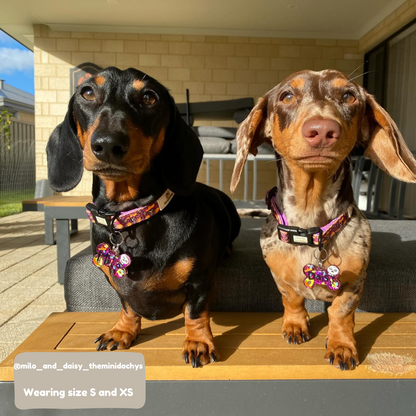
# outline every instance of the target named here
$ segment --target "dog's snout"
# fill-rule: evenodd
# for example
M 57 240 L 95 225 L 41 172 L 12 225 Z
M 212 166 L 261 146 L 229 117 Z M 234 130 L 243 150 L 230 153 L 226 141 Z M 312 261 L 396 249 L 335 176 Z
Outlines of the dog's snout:
M 341 135 L 342 131 L 342 127 L 337 121 L 330 119 L 310 119 L 303 124 L 302 130 L 302 134 L 304 138 L 311 147 L 318 148 L 327 148 L 333 146 L 337 140 Z
M 95 132 L 91 138 L 91 148 L 94 155 L 101 161 L 109 163 L 116 163 L 122 160 L 128 150 L 129 146 L 129 140 L 128 136 L 122 133 L 113 133 L 109 134 L 108 132 Z

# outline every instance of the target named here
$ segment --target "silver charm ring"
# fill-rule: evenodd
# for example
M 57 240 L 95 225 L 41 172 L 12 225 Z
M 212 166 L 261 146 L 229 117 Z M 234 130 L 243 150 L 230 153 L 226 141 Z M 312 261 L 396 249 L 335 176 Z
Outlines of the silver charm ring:
M 113 231 L 110 235 L 109 237 L 110 243 L 114 246 L 118 247 L 119 246 L 124 242 L 124 238 L 121 232 L 119 231 Z M 116 235 L 118 238 L 118 236 L 120 237 L 120 241 L 118 242 L 114 240 L 117 240 L 117 238 L 115 239 Z
M 328 254 L 327 250 L 323 248 L 320 252 L 319 250 L 319 255 L 317 258 L 316 252 L 320 249 L 316 248 L 314 251 L 314 258 L 320 262 L 325 262 L 328 258 Z M 321 255 L 323 251 L 325 253 L 325 257 L 322 259 L 321 260 Z

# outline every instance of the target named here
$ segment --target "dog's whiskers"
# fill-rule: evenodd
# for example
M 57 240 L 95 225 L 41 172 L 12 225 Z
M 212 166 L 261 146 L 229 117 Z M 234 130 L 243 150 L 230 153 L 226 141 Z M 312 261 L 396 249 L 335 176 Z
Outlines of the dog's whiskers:
M 155 66 L 153 63 L 153 65 L 145 67 L 146 68 L 146 72 L 144 74 L 143 79 L 142 77 L 141 81 L 145 81 L 144 80 L 147 75 L 149 78 L 148 72 Z
M 376 71 L 374 70 L 370 71 L 368 71 L 354 77 L 350 79 L 349 80 L 349 81 L 353 81 L 353 80 L 362 76 L 370 73 L 374 73 Z
M 364 62 L 364 63 L 360 65 L 346 77 L 350 80 L 350 78 L 355 72 L 369 62 L 367 61 Z

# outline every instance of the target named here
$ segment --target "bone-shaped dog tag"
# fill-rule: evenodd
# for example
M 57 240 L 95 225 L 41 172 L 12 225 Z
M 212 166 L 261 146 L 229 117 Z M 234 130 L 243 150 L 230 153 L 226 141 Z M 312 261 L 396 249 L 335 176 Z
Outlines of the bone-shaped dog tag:
M 340 272 L 337 266 L 331 265 L 326 269 L 322 268 L 321 263 L 318 267 L 312 264 L 306 264 L 303 269 L 303 273 L 305 274 L 304 284 L 307 288 L 312 289 L 316 285 L 326 285 L 329 289 L 333 290 L 337 290 L 342 286 L 338 278 Z
M 99 267 L 104 265 L 110 267 L 115 277 L 120 279 L 127 275 L 127 268 L 131 263 L 131 257 L 127 253 L 119 254 L 118 248 L 110 248 L 109 244 L 105 243 L 100 243 L 102 244 L 98 244 L 96 249 L 97 253 L 93 258 L 93 264 Z

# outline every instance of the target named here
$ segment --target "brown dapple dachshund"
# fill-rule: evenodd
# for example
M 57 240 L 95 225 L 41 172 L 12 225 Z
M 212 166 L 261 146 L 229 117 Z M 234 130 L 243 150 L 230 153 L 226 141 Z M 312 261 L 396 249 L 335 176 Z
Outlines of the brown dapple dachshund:
M 81 179 L 84 167 L 94 173 L 93 190 L 93 204 L 88 205 L 90 218 L 93 222 L 92 245 L 94 252 L 99 249 L 93 261 L 104 273 L 108 281 L 117 292 L 122 302 L 121 317 L 111 329 L 97 338 L 98 350 L 127 349 L 140 333 L 142 316 L 150 320 L 170 318 L 183 311 L 185 318 L 185 337 L 182 353 L 185 362 L 197 367 L 219 359 L 210 327 L 209 311 L 215 267 L 230 248 L 240 229 L 240 220 L 233 203 L 224 193 L 202 184 L 195 184 L 203 153 L 200 141 L 193 131 L 182 119 L 168 90 L 154 79 L 135 69 L 120 70 L 116 68 L 108 68 L 82 82 L 71 99 L 65 120 L 53 131 L 47 146 L 49 180 L 52 188 L 58 191 L 67 191 L 75 187 Z
M 405 182 L 416 182 L 416 162 L 406 145 L 395 123 L 384 109 L 363 88 L 336 70 L 325 70 L 320 72 L 306 71 L 298 72 L 288 77 L 260 99 L 247 118 L 239 127 L 237 135 L 238 151 L 231 183 L 231 191 L 236 189 L 249 152 L 256 156 L 258 145 L 268 140 L 274 147 L 278 161 L 278 186 L 268 196 L 272 212 L 262 228 L 260 242 L 264 258 L 282 295 L 284 308 L 283 325 L 283 337 L 290 344 L 300 344 L 311 339 L 308 328 L 309 318 L 304 305 L 304 298 L 333 302 L 328 310 L 329 320 L 325 359 L 342 370 L 352 369 L 360 363 L 354 337 L 354 314 L 362 294 L 371 246 L 371 232 L 369 223 L 355 203 L 351 186 L 349 154 L 356 145 L 363 146 L 368 157 L 390 175 Z

